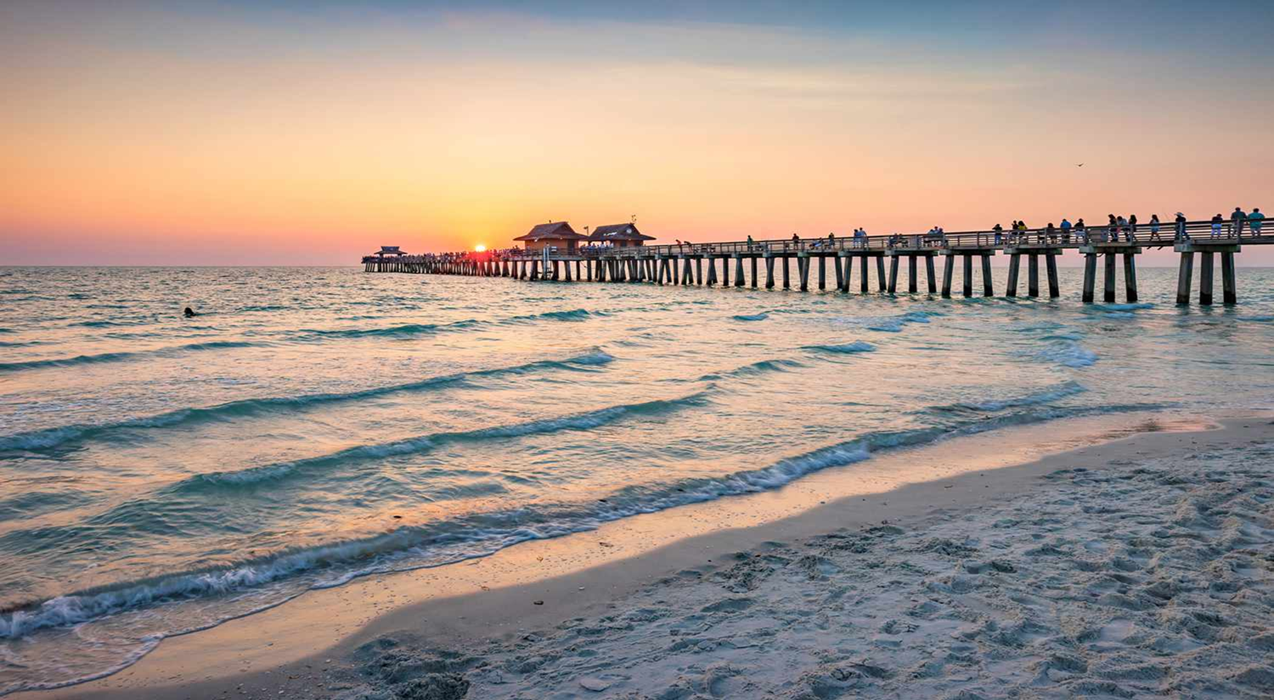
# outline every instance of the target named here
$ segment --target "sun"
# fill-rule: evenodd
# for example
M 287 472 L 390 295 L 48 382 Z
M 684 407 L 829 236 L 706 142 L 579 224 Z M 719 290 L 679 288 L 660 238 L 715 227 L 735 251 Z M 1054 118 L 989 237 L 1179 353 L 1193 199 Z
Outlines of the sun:
M 478 244 L 474 247 L 475 252 L 485 252 L 488 248 L 483 244 Z

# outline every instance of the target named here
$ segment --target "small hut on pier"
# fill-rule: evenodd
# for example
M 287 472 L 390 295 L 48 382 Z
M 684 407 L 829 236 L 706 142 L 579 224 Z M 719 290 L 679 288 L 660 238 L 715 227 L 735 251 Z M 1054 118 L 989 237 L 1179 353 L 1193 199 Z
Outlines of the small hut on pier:
M 642 234 L 632 222 L 624 224 L 604 225 L 596 228 L 587 239 L 592 243 L 597 244 L 611 243 L 614 247 L 629 247 L 642 246 L 647 240 L 655 240 L 655 237 Z
M 406 251 L 401 251 L 399 246 L 381 246 L 379 251 L 373 254 L 378 257 L 385 257 L 392 256 L 394 257 L 407 255 Z
M 534 226 L 529 233 L 514 239 L 516 241 L 525 243 L 525 250 L 531 251 L 541 250 L 545 248 L 554 248 L 562 252 L 571 252 L 575 251 L 580 241 L 589 240 L 586 236 L 579 234 L 572 229 L 568 222 L 563 221 L 555 223 L 551 222 Z

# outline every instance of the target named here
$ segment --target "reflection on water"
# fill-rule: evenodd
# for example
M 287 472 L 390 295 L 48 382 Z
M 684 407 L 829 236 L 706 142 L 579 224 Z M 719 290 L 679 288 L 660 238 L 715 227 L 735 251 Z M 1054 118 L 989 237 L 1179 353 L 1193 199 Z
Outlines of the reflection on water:
M 1081 305 L 1073 301 L 970 299 L 586 284 L 535 284 L 489 279 L 364 274 L 352 269 L 0 269 L 0 554 L 7 565 L 0 570 L 0 690 L 68 682 L 127 665 L 167 634 L 205 627 L 365 573 L 430 565 L 484 555 L 516 542 L 585 530 L 631 515 L 777 487 L 823 469 L 861 464 L 875 455 L 964 435 L 1078 416 L 1098 417 L 1113 431 L 1130 430 L 1147 409 L 1191 413 L 1273 406 L 1274 273 L 1240 269 L 1241 307 L 1175 308 L 1172 269 L 1142 271 L 1143 305 Z M 1078 271 L 1063 270 L 1063 290 L 1078 289 Z M 193 319 L 180 317 L 187 304 L 202 312 Z

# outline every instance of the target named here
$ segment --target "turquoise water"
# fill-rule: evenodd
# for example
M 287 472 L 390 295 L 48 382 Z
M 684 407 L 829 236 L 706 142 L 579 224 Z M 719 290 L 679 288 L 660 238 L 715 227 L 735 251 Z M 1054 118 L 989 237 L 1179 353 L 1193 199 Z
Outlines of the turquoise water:
M 526 539 L 559 536 L 639 513 L 781 486 L 821 468 L 847 468 L 880 452 L 1005 427 L 1101 413 L 1117 424 L 1130 411 L 1157 410 L 1195 414 L 1274 407 L 1274 271 L 1240 268 L 1238 308 L 1173 306 L 1174 269 L 1141 270 L 1143 304 L 1078 304 L 1078 270 L 1064 269 L 1062 301 L 937 299 L 929 297 L 582 284 L 364 273 L 354 269 L 0 268 L 0 561 L 0 692 L 68 683 L 110 672 L 134 661 L 168 635 L 204 628 L 367 573 L 431 566 L 486 554 Z M 184 319 L 187 304 L 203 314 Z

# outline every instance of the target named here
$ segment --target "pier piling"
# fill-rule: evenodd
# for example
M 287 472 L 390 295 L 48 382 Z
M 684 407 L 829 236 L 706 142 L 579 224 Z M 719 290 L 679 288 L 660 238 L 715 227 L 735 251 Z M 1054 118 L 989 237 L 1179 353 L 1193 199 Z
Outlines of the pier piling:
M 1213 299 L 1213 287 L 1214 253 L 1211 251 L 1203 251 L 1201 254 L 1201 268 L 1200 283 L 1199 304 L 1203 306 L 1208 306 L 1212 305 Z
M 1049 250 L 1046 254 L 1046 260 L 1047 274 L 1049 289 L 1049 297 L 1052 299 L 1058 298 L 1060 294 L 1059 276 L 1056 261 L 1056 257 L 1057 253 Z
M 1131 253 L 1123 253 L 1125 289 L 1126 302 L 1130 303 L 1136 303 L 1138 299 L 1138 295 L 1136 279 L 1136 273 L 1134 255 Z
M 800 291 L 810 291 L 812 258 L 818 258 L 817 284 L 820 291 L 829 289 L 828 258 L 835 267 L 835 290 L 847 295 L 853 285 L 854 259 L 859 258 L 858 290 L 865 295 L 871 288 L 868 258 L 874 258 L 879 292 L 897 294 L 900 256 L 907 256 L 908 293 L 918 293 L 920 285 L 919 258 L 923 257 L 928 294 L 938 293 L 934 255 L 946 256 L 941 297 L 949 298 L 956 273 L 954 255 L 962 256 L 963 296 L 973 296 L 974 256 L 980 257 L 983 295 L 994 295 L 990 256 L 1002 251 L 1010 257 L 1004 296 L 1017 297 L 1023 254 L 1027 256 L 1027 295 L 1040 297 L 1040 263 L 1043 256 L 1050 300 L 1060 296 L 1057 256 L 1072 248 L 1084 256 L 1082 300 L 1090 304 L 1096 296 L 1098 258 L 1102 258 L 1103 300 L 1109 304 L 1116 300 L 1117 257 L 1122 255 L 1125 296 L 1130 303 L 1139 301 L 1136 259 L 1143 247 L 1160 248 L 1171 246 L 1180 257 L 1175 301 L 1183 306 L 1192 302 L 1195 252 L 1202 255 L 1198 304 L 1212 305 L 1216 254 L 1221 255 L 1222 301 L 1228 305 L 1237 303 L 1236 255 L 1241 244 L 1274 245 L 1274 235 L 1235 226 L 1215 232 L 1208 220 L 1177 225 L 1170 241 L 1154 236 L 1140 241 L 1132 232 L 1082 231 L 1075 234 L 1036 230 L 1004 236 L 999 231 L 830 238 L 813 242 L 780 240 L 627 247 L 565 246 L 512 251 L 410 255 L 394 246 L 383 246 L 379 252 L 362 258 L 363 271 L 491 277 L 538 281 L 645 283 L 658 286 L 760 286 L 760 259 L 764 259 L 766 289 L 776 287 L 775 263 L 783 265 L 783 289 L 793 289 L 790 266 L 795 258 Z M 885 256 L 890 257 L 890 270 L 885 270 Z
M 1222 271 L 1223 281 L 1223 303 L 1227 305 L 1232 305 L 1237 303 L 1234 256 L 1234 252 L 1221 252 Z
M 1180 258 L 1176 300 L 1177 305 L 1188 305 L 1192 283 L 1194 256 L 1193 252 L 1188 251 L 1180 253 Z

